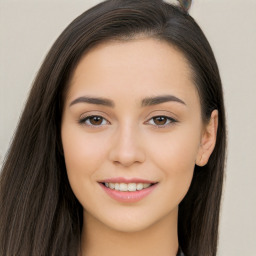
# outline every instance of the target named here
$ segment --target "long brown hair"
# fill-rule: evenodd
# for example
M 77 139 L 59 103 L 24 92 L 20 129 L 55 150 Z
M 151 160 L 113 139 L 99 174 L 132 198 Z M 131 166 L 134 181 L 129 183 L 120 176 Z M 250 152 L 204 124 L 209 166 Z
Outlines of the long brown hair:
M 0 180 L 0 255 L 77 255 L 79 250 L 81 230 L 83 223 L 81 206 L 71 190 L 67 177 L 60 136 L 60 128 L 64 96 L 70 78 L 82 55 L 96 45 L 109 40 L 131 40 L 140 34 L 166 41 L 182 52 L 187 59 L 193 72 L 194 83 L 200 96 L 203 121 L 207 122 L 213 109 L 217 109 L 219 113 L 219 122 L 216 146 L 207 164 L 203 167 L 195 166 L 194 175 L 190 189 L 179 207 L 178 232 L 180 246 L 187 256 L 215 256 L 217 249 L 219 214 L 222 190 L 226 143 L 225 118 L 222 87 L 218 69 L 214 55 L 208 42 L 200 28 L 191 16 L 183 9 L 160 0 L 110 0 L 99 4 L 85 12 L 73 21 L 62 33 L 51 48 L 42 65 L 35 80 L 9 151 L 4 163 Z

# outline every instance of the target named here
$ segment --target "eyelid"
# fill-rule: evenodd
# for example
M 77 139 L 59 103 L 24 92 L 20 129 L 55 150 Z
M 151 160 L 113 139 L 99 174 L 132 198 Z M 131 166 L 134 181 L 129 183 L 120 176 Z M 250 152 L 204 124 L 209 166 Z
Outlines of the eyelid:
M 149 123 L 149 121 L 155 119 L 153 118 L 162 117 L 166 118 L 169 122 L 168 123 L 163 125 L 151 124 L 149 125 L 155 126 L 157 128 L 165 128 L 173 125 L 177 123 L 179 121 L 174 118 L 166 115 L 156 115 L 154 116 L 153 116 L 146 121 L 146 123 Z
M 107 120 L 110 118 L 109 114 L 107 114 L 107 113 L 103 111 L 94 110 L 90 110 L 85 112 L 84 112 L 79 116 L 79 120 L 82 119 L 83 119 L 94 116 L 99 116 Z
M 106 119 L 103 115 L 99 114 L 88 114 L 86 115 L 84 114 L 79 117 L 78 122 L 79 124 L 84 125 L 91 128 L 100 128 L 106 125 L 110 124 L 110 123 L 107 118 Z M 85 122 L 91 118 L 93 117 L 99 117 L 106 121 L 108 123 L 106 124 L 95 125 L 91 124 L 86 124 Z
M 161 109 L 156 109 L 150 112 L 150 113 L 146 115 L 146 119 L 148 119 L 154 117 L 160 116 L 164 116 L 174 119 L 178 119 L 177 113 L 176 115 L 175 112 L 169 111 L 171 110 Z

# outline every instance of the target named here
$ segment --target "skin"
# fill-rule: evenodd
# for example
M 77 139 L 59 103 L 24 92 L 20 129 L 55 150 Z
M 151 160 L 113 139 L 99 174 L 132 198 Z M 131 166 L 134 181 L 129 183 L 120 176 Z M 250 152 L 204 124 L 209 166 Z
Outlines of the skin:
M 65 102 L 62 122 L 61 133 L 68 178 L 73 191 L 84 209 L 84 224 L 82 235 L 81 255 L 91 256 L 144 255 L 151 256 L 155 255 L 172 256 L 176 255 L 178 248 L 177 226 L 178 206 L 188 191 L 192 179 L 195 164 L 202 165 L 206 164 L 214 148 L 216 137 L 218 112 L 214 110 L 208 124 L 204 124 L 201 117 L 201 111 L 198 93 L 191 77 L 191 71 L 186 60 L 183 55 L 168 43 L 150 38 L 138 38 L 126 42 L 118 41 L 104 43 L 90 50 L 81 60 L 75 70 L 69 86 Z M 98 181 L 113 177 L 140 178 L 158 182 L 157 186 L 151 194 L 136 203 L 122 203 L 110 198 L 100 186 Z M 141 107 L 141 103 L 144 98 L 171 94 L 183 102 L 169 101 L 154 105 Z M 75 101 L 80 97 L 96 97 L 106 98 L 114 102 L 114 107 Z M 95 115 L 103 117 L 95 121 L 85 117 Z M 160 122 L 158 116 L 166 116 Z

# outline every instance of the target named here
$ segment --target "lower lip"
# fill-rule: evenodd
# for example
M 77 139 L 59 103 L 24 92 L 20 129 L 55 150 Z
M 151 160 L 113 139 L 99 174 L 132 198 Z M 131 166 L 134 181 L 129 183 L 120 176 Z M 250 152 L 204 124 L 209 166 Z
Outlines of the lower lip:
M 99 184 L 108 195 L 112 198 L 120 202 L 131 202 L 131 203 L 140 201 L 141 200 L 147 196 L 156 188 L 157 184 L 155 184 L 147 188 L 137 191 L 132 192 L 128 191 L 127 192 L 119 191 L 112 189 L 109 188 L 105 186 L 101 183 L 99 183 Z

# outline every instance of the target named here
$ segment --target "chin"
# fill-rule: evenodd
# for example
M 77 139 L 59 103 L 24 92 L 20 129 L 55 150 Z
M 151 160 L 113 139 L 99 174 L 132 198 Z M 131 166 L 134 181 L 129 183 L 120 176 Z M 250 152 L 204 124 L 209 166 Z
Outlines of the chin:
M 162 223 L 166 223 L 166 220 L 169 219 L 169 221 L 176 223 L 177 219 L 178 211 L 178 207 L 174 207 L 173 209 L 167 212 L 163 212 L 145 211 L 128 211 L 118 211 L 119 213 L 118 215 L 110 212 L 108 214 L 106 211 L 104 216 L 91 216 L 101 225 L 105 226 L 105 228 L 115 231 L 128 233 L 141 232 L 149 229 L 153 227 Z
M 133 221 L 123 220 L 125 221 L 120 221 L 113 223 L 109 223 L 108 226 L 111 229 L 119 232 L 132 233 L 139 232 L 148 229 L 151 225 L 152 227 L 152 223 L 143 221 L 144 222 L 134 222 L 134 219 Z

